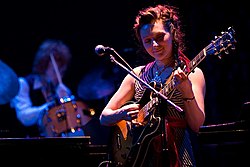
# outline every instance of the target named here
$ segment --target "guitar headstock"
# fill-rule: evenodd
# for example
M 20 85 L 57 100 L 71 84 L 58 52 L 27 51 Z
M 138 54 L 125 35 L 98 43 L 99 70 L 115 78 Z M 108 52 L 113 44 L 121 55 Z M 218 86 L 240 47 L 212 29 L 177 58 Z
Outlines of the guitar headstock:
M 234 50 L 235 50 L 235 45 L 236 41 L 234 37 L 235 35 L 235 30 L 231 27 L 229 27 L 228 30 L 229 31 L 221 32 L 222 35 L 218 36 L 215 37 L 215 41 L 214 39 L 208 47 L 206 47 L 206 50 L 207 54 L 212 55 L 218 55 L 219 58 L 221 58 L 221 53 L 229 54 L 229 49 Z

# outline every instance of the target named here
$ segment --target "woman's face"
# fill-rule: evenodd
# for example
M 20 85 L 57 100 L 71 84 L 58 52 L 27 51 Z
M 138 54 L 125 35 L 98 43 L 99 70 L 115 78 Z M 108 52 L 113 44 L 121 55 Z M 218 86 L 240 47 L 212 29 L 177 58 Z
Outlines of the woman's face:
M 162 21 L 158 21 L 153 24 L 145 24 L 140 30 L 140 34 L 143 45 L 147 52 L 153 57 L 157 60 L 163 60 L 172 57 L 172 36 L 170 32 L 169 32 L 165 29 L 163 24 Z

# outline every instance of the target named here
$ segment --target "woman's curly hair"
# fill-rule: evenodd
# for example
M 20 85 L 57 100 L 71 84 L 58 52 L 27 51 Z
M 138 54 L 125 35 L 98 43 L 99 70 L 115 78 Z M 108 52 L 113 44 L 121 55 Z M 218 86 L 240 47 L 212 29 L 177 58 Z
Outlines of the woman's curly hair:
M 181 30 L 180 22 L 178 14 L 178 9 L 175 7 L 167 5 L 163 5 L 159 4 L 154 7 L 149 7 L 141 10 L 137 16 L 136 17 L 135 23 L 133 28 L 135 32 L 135 36 L 137 39 L 139 43 L 141 43 L 140 30 L 145 24 L 152 24 L 160 20 L 164 23 L 165 27 L 169 32 L 173 34 L 173 40 L 175 49 L 182 51 L 185 49 L 184 40 L 184 34 Z

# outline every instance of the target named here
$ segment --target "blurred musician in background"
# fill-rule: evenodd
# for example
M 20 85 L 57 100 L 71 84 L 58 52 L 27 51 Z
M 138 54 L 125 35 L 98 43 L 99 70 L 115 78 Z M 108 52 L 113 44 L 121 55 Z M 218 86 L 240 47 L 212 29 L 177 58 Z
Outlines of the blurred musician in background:
M 92 118 L 88 111 L 88 106 L 84 103 L 76 100 L 71 91 L 62 81 L 62 80 L 72 58 L 72 55 L 68 46 L 60 40 L 47 39 L 39 47 L 33 63 L 32 73 L 24 77 L 19 77 L 20 90 L 16 96 L 11 101 L 10 106 L 15 109 L 17 118 L 27 129 L 27 137 L 34 137 L 40 136 L 49 137 L 61 137 L 91 135 L 89 134 L 85 134 L 82 127 L 89 122 Z
M 69 49 L 62 41 L 56 40 L 45 40 L 40 46 L 35 56 L 32 69 L 32 73 L 24 77 L 19 77 L 20 90 L 15 98 L 11 102 L 11 107 L 15 108 L 17 118 L 24 126 L 29 127 L 28 134 L 30 136 L 46 136 L 41 128 L 42 122 L 42 118 L 45 112 L 49 110 L 52 107 L 56 105 L 56 101 L 61 97 L 71 97 L 71 90 L 58 80 L 56 71 L 53 65 L 51 57 L 52 55 L 57 65 L 60 76 L 63 77 L 66 70 L 72 57 Z

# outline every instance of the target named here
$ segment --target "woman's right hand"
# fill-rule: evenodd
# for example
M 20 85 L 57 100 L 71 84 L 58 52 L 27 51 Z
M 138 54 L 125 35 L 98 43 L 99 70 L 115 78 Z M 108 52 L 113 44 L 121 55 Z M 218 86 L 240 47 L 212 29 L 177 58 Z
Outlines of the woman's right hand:
M 139 112 L 139 108 L 141 106 L 138 104 L 134 104 L 136 103 L 132 104 L 125 105 L 119 109 L 121 111 L 119 111 L 122 116 L 122 119 L 128 121 L 136 120 Z

